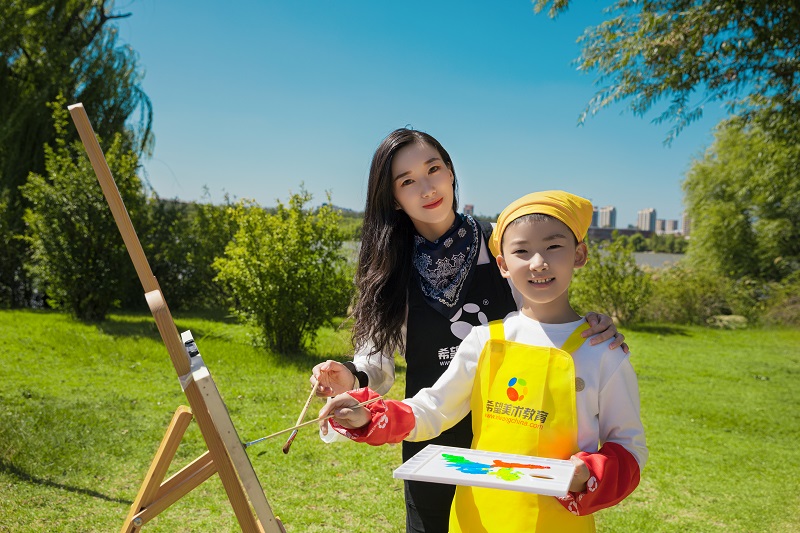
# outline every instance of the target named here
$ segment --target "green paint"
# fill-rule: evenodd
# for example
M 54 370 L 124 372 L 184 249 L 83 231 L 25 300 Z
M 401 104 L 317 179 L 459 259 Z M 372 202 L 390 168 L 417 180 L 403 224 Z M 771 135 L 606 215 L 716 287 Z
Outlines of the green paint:
M 495 476 L 505 481 L 515 481 L 521 478 L 523 474 L 522 473 L 511 468 L 501 468 L 495 472 L 488 473 L 491 475 Z
M 465 457 L 461 456 L 457 456 L 449 454 L 442 454 L 442 457 L 448 461 L 448 462 L 457 463 L 469 463 L 472 461 L 467 460 Z

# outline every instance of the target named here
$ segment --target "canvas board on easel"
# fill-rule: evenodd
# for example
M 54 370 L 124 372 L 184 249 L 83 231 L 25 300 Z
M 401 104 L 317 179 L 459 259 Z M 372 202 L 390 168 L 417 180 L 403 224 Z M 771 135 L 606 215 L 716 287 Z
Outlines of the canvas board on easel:
M 394 471 L 393 477 L 407 480 L 510 490 L 553 496 L 566 496 L 576 466 L 570 461 L 514 454 L 435 445 L 429 445 Z

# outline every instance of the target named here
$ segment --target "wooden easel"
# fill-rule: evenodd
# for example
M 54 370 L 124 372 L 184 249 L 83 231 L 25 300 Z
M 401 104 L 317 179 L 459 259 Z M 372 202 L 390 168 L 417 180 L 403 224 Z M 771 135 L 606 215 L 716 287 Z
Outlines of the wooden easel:
M 159 514 L 214 474 L 218 473 L 240 526 L 245 533 L 285 533 L 283 525 L 273 514 L 265 495 L 231 420 L 226 407 L 195 345 L 190 333 L 186 332 L 180 337 L 157 281 L 153 274 L 83 106 L 79 103 L 68 107 L 142 285 L 147 302 L 191 408 L 181 405 L 176 411 L 121 530 L 125 532 L 139 531 L 144 524 Z M 186 430 L 194 416 L 209 450 L 167 480 L 163 480 Z

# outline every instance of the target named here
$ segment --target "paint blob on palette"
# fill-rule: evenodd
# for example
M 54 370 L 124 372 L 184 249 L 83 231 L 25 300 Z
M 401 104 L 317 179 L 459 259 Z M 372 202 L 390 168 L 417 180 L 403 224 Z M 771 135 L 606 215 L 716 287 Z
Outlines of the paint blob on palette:
M 502 489 L 554 496 L 566 496 L 575 467 L 570 461 L 479 450 L 433 445 L 429 445 L 394 471 L 393 477 L 408 480 Z

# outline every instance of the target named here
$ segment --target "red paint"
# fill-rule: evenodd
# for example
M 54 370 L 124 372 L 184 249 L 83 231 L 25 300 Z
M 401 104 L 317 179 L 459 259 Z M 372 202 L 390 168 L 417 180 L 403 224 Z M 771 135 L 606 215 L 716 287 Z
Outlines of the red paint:
M 550 469 L 550 466 L 537 465 L 533 464 L 515 463 L 511 463 L 507 462 L 497 459 L 493 460 L 493 467 L 506 468 L 517 468 L 540 469 Z

